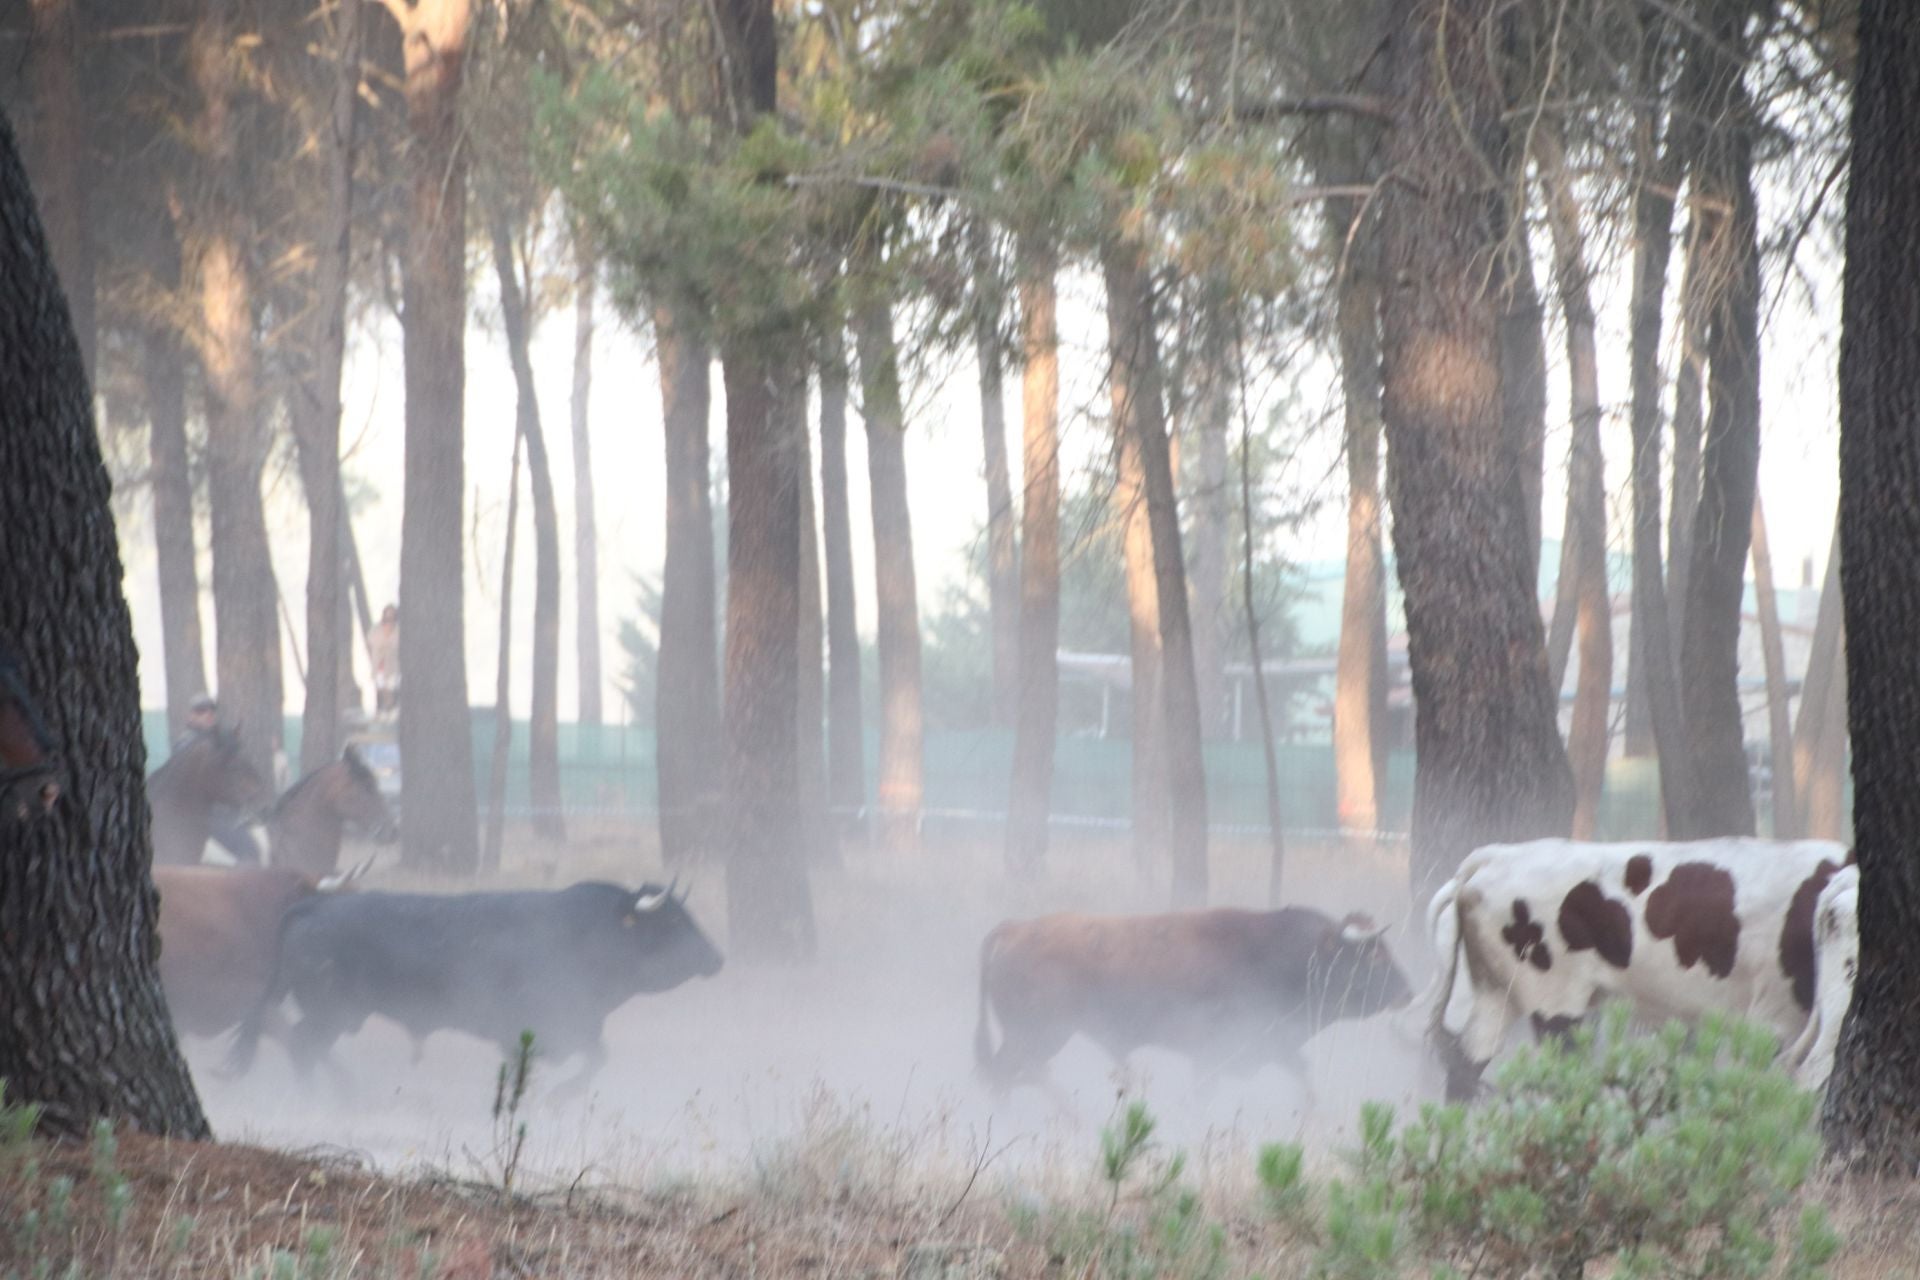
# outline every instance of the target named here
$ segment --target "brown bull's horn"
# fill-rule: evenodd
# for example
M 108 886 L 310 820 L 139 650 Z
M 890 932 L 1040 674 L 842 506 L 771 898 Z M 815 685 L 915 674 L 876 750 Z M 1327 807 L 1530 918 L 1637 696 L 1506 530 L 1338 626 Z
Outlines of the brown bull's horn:
M 656 910 L 667 901 L 670 895 L 670 890 L 656 890 L 650 892 L 645 890 L 636 895 L 634 902 L 635 910 L 645 912 Z

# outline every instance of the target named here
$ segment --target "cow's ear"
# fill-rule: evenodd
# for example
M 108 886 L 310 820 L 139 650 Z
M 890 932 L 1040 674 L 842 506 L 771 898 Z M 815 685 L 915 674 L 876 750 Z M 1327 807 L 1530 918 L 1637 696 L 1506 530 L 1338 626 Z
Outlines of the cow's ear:
M 632 910 L 636 912 L 651 912 L 657 910 L 669 899 L 670 891 L 653 888 L 641 890 L 633 900 Z

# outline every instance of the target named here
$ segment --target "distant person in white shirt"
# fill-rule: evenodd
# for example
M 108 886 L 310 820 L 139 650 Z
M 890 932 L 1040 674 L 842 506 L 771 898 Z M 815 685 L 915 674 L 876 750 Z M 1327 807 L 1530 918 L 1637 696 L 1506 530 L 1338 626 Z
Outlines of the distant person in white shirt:
M 397 709 L 400 679 L 399 658 L 399 616 L 397 606 L 389 604 L 368 637 L 376 699 L 376 711 L 390 713 Z

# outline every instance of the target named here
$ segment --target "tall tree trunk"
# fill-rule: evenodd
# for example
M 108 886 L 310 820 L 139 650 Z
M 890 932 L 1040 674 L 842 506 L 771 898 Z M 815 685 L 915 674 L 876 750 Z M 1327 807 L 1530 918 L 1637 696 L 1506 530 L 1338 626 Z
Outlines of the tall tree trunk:
M 669 865 L 677 865 L 705 851 L 722 820 L 721 721 L 710 453 L 711 357 L 698 317 L 676 318 L 663 308 L 655 313 L 656 350 L 662 390 L 667 479 L 665 564 L 663 578 L 656 700 L 659 819 L 662 853 Z
M 59 280 L 71 309 L 90 389 L 96 373 L 95 267 L 88 197 L 91 131 L 86 100 L 80 89 L 78 0 L 31 0 L 31 40 L 27 65 L 36 120 L 29 136 L 27 163 Z
M 1500 189 L 1489 190 L 1481 177 L 1506 151 L 1497 74 L 1483 54 L 1496 7 L 1488 0 L 1401 0 L 1389 57 L 1396 120 L 1388 141 L 1388 169 L 1403 176 L 1383 201 L 1383 278 L 1395 282 L 1382 307 L 1383 399 L 1394 539 L 1406 605 L 1411 672 L 1417 711 L 1412 876 L 1415 901 L 1423 903 L 1470 849 L 1488 841 L 1565 833 L 1574 807 L 1572 778 L 1556 725 L 1532 567 L 1537 559 L 1525 485 L 1515 467 L 1502 387 L 1502 242 L 1508 227 Z
M 1914 601 L 1920 600 L 1920 529 L 1911 518 L 1914 494 L 1920 491 L 1920 436 L 1915 435 L 1913 406 L 1920 401 L 1920 318 L 1912 303 L 1920 293 L 1920 247 L 1910 230 L 1920 219 L 1920 173 L 1911 162 L 1912 139 L 1920 132 L 1920 8 L 1895 0 L 1862 0 L 1852 120 L 1852 174 L 1848 196 L 1840 368 L 1842 562 L 1850 720 L 1854 735 L 1855 853 L 1860 869 L 1858 976 L 1826 1093 L 1823 1130 L 1831 1149 L 1871 1171 L 1907 1178 L 1920 1160 L 1920 1030 L 1912 1011 L 1920 1001 L 1920 866 L 1911 837 L 1920 823 L 1920 719 L 1913 696 Z
M 463 503 L 466 158 L 458 112 L 472 0 L 419 0 L 404 12 L 403 45 L 411 142 L 407 245 L 403 273 L 405 420 L 405 460 L 400 577 L 400 745 L 407 790 L 401 857 L 412 868 L 470 875 L 478 860 L 478 838 L 464 637 Z
M 1225 681 L 1226 563 L 1232 502 L 1229 490 L 1227 439 L 1235 409 L 1235 363 L 1229 319 L 1219 314 L 1206 314 L 1196 320 L 1201 329 L 1191 420 L 1198 446 L 1198 476 L 1188 498 L 1194 542 L 1190 551 L 1191 616 L 1196 682 L 1202 737 L 1215 736 L 1221 724 Z
M 1645 50 L 1635 81 L 1642 104 L 1636 111 L 1633 174 L 1634 242 L 1629 341 L 1633 503 L 1632 606 L 1636 624 L 1630 681 L 1637 680 L 1643 692 L 1658 765 L 1665 827 L 1670 834 L 1686 829 L 1682 814 L 1693 812 L 1697 783 L 1685 747 L 1661 549 L 1660 381 L 1659 352 L 1674 208 L 1673 186 L 1689 152 L 1678 117 L 1662 153 L 1655 96 L 1662 77 L 1662 39 L 1651 26 L 1642 33 Z M 1699 77 L 1698 58 L 1689 54 L 1682 79 Z
M 517 422 L 513 444 L 500 581 L 500 600 L 493 733 L 489 766 L 486 818 L 481 860 L 482 871 L 494 872 L 500 869 L 504 834 L 504 810 L 512 741 L 511 688 L 511 646 L 513 611 L 512 603 L 523 432 Z
M 38 1104 L 47 1133 L 80 1137 L 99 1119 L 125 1120 L 144 1130 L 204 1139 L 210 1132 L 173 1032 L 157 974 L 157 899 L 147 872 L 151 861 L 135 650 L 110 502 L 110 481 L 100 452 L 81 352 L 9 123 L 0 114 L 0 330 L 9 335 L 0 345 L 0 523 L 10 553 L 0 559 L 0 630 L 64 767 L 65 792 L 46 816 L 11 830 L 0 868 L 0 1067 L 10 1104 Z
M 798 794 L 798 693 L 800 452 L 790 432 L 798 417 L 778 399 L 792 393 L 790 376 L 762 353 L 792 349 L 792 334 L 758 335 L 733 339 L 722 350 L 727 406 L 728 505 L 730 518 L 724 723 L 730 808 L 735 834 L 727 872 L 730 936 L 735 953 L 750 958 L 777 960 L 810 957 L 815 949 L 814 920 L 806 862 L 792 839 L 802 814 Z
M 1136 870 L 1146 876 L 1171 846 L 1171 797 L 1165 726 L 1165 705 L 1159 603 L 1144 473 L 1136 434 L 1127 426 L 1125 376 L 1120 359 L 1117 312 L 1124 304 L 1115 302 L 1109 288 L 1110 372 L 1116 477 L 1112 501 L 1115 520 L 1120 524 L 1130 625 L 1131 724 L 1130 728 L 1131 840 Z
M 890 305 L 875 297 L 859 303 L 854 321 L 867 433 L 875 559 L 878 655 L 882 712 L 879 757 L 877 837 L 883 850 L 896 851 L 917 848 L 923 793 L 923 743 L 921 645 L 904 454 L 905 425 Z
M 1208 892 L 1206 779 L 1185 566 L 1169 446 L 1151 279 L 1139 247 L 1119 244 L 1103 251 L 1116 417 L 1138 456 L 1158 612 L 1164 735 L 1171 816 L 1172 901 L 1177 908 L 1204 905 Z
M 1756 600 L 1763 640 L 1769 712 L 1769 739 L 1773 777 L 1772 796 L 1773 838 L 1790 840 L 1800 835 L 1794 767 L 1794 749 L 1782 637 L 1762 503 L 1756 491 L 1752 511 L 1751 553 L 1756 587 Z
M 1012 874 L 1034 876 L 1045 858 L 1057 729 L 1060 548 L 1059 383 L 1055 280 L 1057 261 L 1052 248 L 1036 238 L 1020 238 L 1017 264 L 1022 350 L 1023 483 L 1020 573 L 1019 698 L 1009 796 L 1006 858 Z
M 803 853 L 808 860 L 827 865 L 838 864 L 838 848 L 831 826 L 824 742 L 825 704 L 823 613 L 820 546 L 813 489 L 811 437 L 805 415 L 807 401 L 804 366 L 791 371 L 795 386 L 782 401 L 795 418 L 791 428 L 800 454 L 797 668 L 798 783 Z
M 599 727 L 603 718 L 603 686 L 598 595 L 598 558 L 589 410 L 595 318 L 596 264 L 589 246 L 576 236 L 575 341 L 572 377 L 571 418 L 574 470 L 575 561 L 577 585 L 577 652 L 579 695 L 579 723 Z
M 1670 634 L 1684 637 L 1691 570 L 1694 523 L 1702 495 L 1703 397 L 1707 358 L 1706 343 L 1714 270 L 1710 264 L 1715 246 L 1696 192 L 1695 206 L 1684 242 L 1685 254 L 1680 295 L 1680 359 L 1674 385 L 1672 486 L 1669 503 L 1668 608 Z M 1719 262 L 1725 264 L 1723 245 Z
M 189 700 L 207 689 L 203 651 L 193 509 L 194 499 L 186 433 L 185 359 L 173 332 L 156 327 L 142 329 L 140 341 L 149 416 L 151 480 L 170 734 L 183 729 Z
M 548 840 L 565 840 L 565 826 L 560 787 L 557 731 L 560 595 L 557 511 L 550 460 L 546 450 L 530 356 L 531 322 L 505 210 L 497 206 L 489 214 L 490 236 L 501 297 L 502 317 L 517 388 L 516 433 L 525 438 L 535 541 L 535 575 L 529 739 L 530 806 L 534 831 Z
M 988 508 L 988 592 L 993 664 L 993 717 L 995 725 L 1012 727 L 1016 718 L 1020 575 L 1005 419 L 999 276 L 993 267 L 989 228 L 983 223 L 976 225 L 975 286 L 980 302 L 975 334 Z
M 826 328 L 819 370 L 820 401 L 822 541 L 825 565 L 828 663 L 828 764 L 830 804 L 840 820 L 836 824 L 839 837 L 858 839 L 864 827 L 866 806 L 860 647 L 857 625 L 846 453 L 848 379 L 843 330 L 837 319 Z
M 1384 780 L 1387 687 L 1384 559 L 1382 544 L 1380 479 L 1381 385 L 1379 334 L 1378 243 L 1372 230 L 1362 228 L 1353 243 L 1346 271 L 1338 283 L 1336 314 L 1343 391 L 1349 490 L 1346 563 L 1335 679 L 1334 738 L 1337 822 L 1342 830 L 1371 833 L 1379 830 L 1379 790 Z M 1350 201 L 1330 206 L 1331 221 L 1343 237 L 1359 212 Z
M 260 485 L 269 442 L 258 386 L 250 223 L 243 201 L 238 155 L 238 87 L 231 46 L 238 34 L 233 6 L 225 0 L 208 4 L 194 30 L 189 58 L 199 102 L 193 133 L 206 178 L 190 219 L 188 266 L 198 312 L 196 332 L 208 418 L 208 478 L 218 689 L 224 719 L 238 727 L 246 754 L 263 776 L 272 776 L 271 759 L 281 740 L 281 636 Z
M 294 392 L 292 415 L 310 516 L 306 609 L 308 664 L 302 724 L 300 771 L 303 775 L 336 758 L 340 754 L 339 714 L 341 709 L 343 520 L 339 463 L 340 383 L 345 354 L 347 286 L 351 265 L 350 250 L 354 112 L 360 73 L 361 0 L 341 0 L 334 15 L 335 74 L 330 114 L 321 138 L 319 164 L 325 192 L 315 238 L 316 258 L 308 355 L 312 362 Z
M 1759 455 L 1759 256 L 1752 176 L 1751 111 L 1735 69 L 1731 115 L 1710 137 L 1695 172 L 1702 202 L 1716 208 L 1706 234 L 1725 249 L 1714 251 L 1715 270 L 1722 283 L 1712 303 L 1708 340 L 1710 403 L 1702 459 L 1703 481 L 1694 527 L 1688 605 L 1682 638 L 1681 695 L 1687 747 L 1699 777 L 1698 808 L 1684 817 L 1676 835 L 1752 834 L 1755 824 L 1737 683 L 1740 619 Z M 1737 49 L 1738 26 L 1724 33 Z
M 1499 367 L 1502 417 L 1522 495 L 1527 548 L 1528 590 L 1537 600 L 1543 524 L 1546 387 L 1544 312 L 1536 283 L 1524 210 L 1513 210 L 1512 242 L 1504 249 L 1507 284 L 1501 300 Z
M 1794 730 L 1794 777 L 1797 789 L 1797 809 L 1809 838 L 1841 839 L 1845 818 L 1843 811 L 1846 750 L 1845 659 L 1840 578 L 1841 527 L 1837 518 Z
M 1575 784 L 1574 835 L 1590 839 L 1595 830 L 1608 753 L 1612 676 L 1612 610 L 1607 578 L 1604 462 L 1602 453 L 1596 322 L 1578 204 L 1574 197 L 1559 138 L 1548 129 L 1536 135 L 1554 248 L 1555 278 L 1566 326 L 1571 432 L 1567 526 L 1560 574 L 1575 580 L 1581 663 L 1567 748 Z M 1557 698 L 1564 669 L 1551 670 L 1550 684 Z

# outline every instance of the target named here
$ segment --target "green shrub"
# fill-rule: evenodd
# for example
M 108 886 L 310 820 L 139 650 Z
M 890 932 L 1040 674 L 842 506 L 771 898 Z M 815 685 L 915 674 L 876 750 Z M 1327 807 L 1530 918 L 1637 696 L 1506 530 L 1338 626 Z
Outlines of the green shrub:
M 1677 1275 L 1717 1280 L 1780 1274 L 1800 1280 L 1821 1276 L 1840 1244 L 1820 1209 L 1795 1202 L 1821 1151 L 1813 1124 L 1817 1101 L 1772 1064 L 1777 1046 L 1767 1029 L 1714 1016 L 1690 1030 L 1675 1023 L 1650 1038 L 1630 1035 L 1625 1007 L 1610 1007 L 1594 1029 L 1527 1048 L 1496 1073 L 1490 1096 L 1472 1108 L 1430 1105 L 1396 1132 L 1391 1109 L 1372 1103 L 1363 1111 L 1361 1147 L 1351 1157 L 1352 1177 L 1328 1186 L 1323 1223 L 1311 1224 L 1321 1245 L 1316 1274 L 1358 1280 L 1406 1274 L 1579 1277 L 1589 1261 L 1608 1260 L 1619 1278 Z M 1307 1212 L 1296 1159 L 1275 1147 L 1259 1168 L 1270 1205 L 1297 1221 Z

